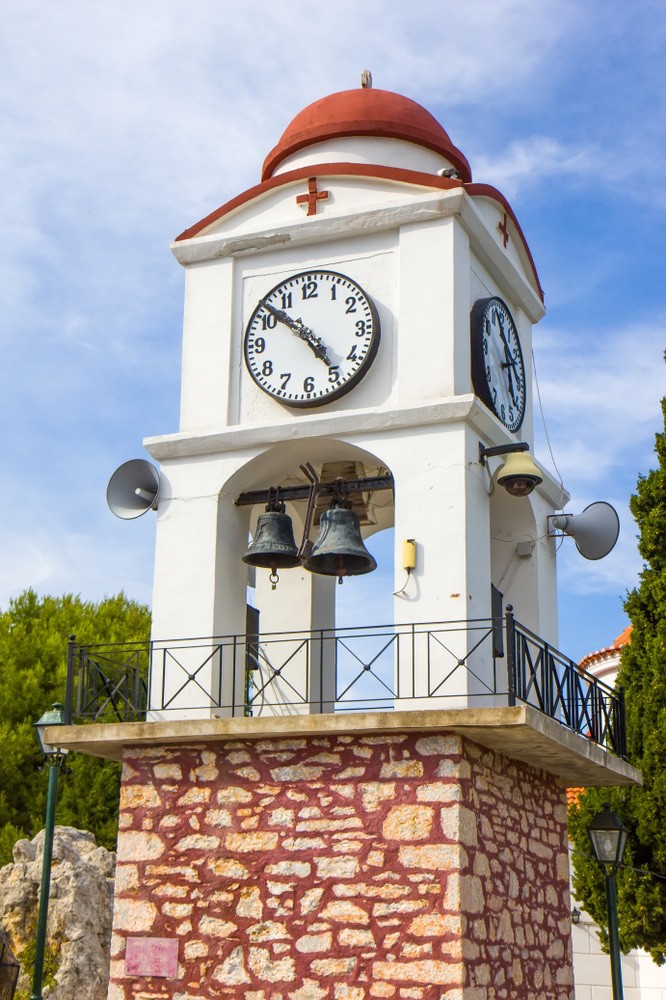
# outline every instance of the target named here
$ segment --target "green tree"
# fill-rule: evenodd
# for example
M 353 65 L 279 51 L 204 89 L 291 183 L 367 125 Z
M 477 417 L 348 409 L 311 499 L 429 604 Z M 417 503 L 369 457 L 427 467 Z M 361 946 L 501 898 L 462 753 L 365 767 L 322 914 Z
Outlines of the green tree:
M 73 633 L 81 644 L 146 640 L 149 634 L 150 618 L 148 609 L 121 594 L 96 603 L 86 602 L 75 596 L 40 597 L 32 589 L 10 601 L 8 610 L 0 614 L 0 865 L 11 862 L 11 849 L 18 837 L 32 837 L 43 827 L 48 776 L 37 744 L 33 724 L 54 701 L 64 701 L 67 669 L 67 642 Z M 76 826 L 94 833 L 99 843 L 115 850 L 119 780 L 119 765 L 80 754 L 72 754 L 67 764 L 71 771 L 61 783 L 56 818 L 59 824 Z
M 662 402 L 665 430 L 656 435 L 657 468 L 640 478 L 630 506 L 639 528 L 639 551 L 645 563 L 638 586 L 628 594 L 624 605 L 633 626 L 631 642 L 623 648 L 617 686 L 623 688 L 626 696 L 628 753 L 630 762 L 643 771 L 643 787 L 586 790 L 570 814 L 570 828 L 574 846 L 574 894 L 602 928 L 607 922 L 603 879 L 596 861 L 588 857 L 591 853 L 587 831 L 590 820 L 607 802 L 631 830 L 622 869 L 618 876 L 618 915 L 622 948 L 643 947 L 659 965 L 666 961 L 666 397 Z

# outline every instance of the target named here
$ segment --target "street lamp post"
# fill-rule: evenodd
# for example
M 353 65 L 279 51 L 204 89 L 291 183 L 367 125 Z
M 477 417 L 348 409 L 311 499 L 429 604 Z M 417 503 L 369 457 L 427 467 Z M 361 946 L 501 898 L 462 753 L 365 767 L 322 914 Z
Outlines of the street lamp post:
M 50 887 L 58 777 L 68 751 L 52 744 L 47 743 L 44 737 L 46 727 L 63 725 L 65 721 L 64 707 L 59 703 L 54 703 L 35 725 L 38 739 L 49 769 L 49 777 L 46 810 L 42 870 L 36 938 L 32 992 L 30 1000 L 42 1000 L 42 984 Z
M 617 906 L 616 874 L 624 852 L 628 831 L 620 819 L 608 806 L 592 820 L 588 829 L 595 857 L 604 871 L 608 918 L 608 927 L 610 951 L 612 987 L 614 1000 L 623 1000 L 623 992 Z

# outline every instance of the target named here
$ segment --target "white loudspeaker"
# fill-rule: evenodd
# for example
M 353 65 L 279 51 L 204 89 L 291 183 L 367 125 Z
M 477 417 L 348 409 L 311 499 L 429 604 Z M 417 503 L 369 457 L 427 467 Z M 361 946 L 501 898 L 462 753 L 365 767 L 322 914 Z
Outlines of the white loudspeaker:
M 619 534 L 620 526 L 618 514 L 609 503 L 602 501 L 589 504 L 580 515 L 567 514 L 548 516 L 551 529 L 559 530 L 574 538 L 577 548 L 583 557 L 590 560 L 598 560 L 609 554 L 616 544 Z
M 156 509 L 160 482 L 159 472 L 150 462 L 141 459 L 127 461 L 115 471 L 109 481 L 106 494 L 107 503 L 113 514 L 123 519 L 133 519 L 141 516 L 149 509 Z

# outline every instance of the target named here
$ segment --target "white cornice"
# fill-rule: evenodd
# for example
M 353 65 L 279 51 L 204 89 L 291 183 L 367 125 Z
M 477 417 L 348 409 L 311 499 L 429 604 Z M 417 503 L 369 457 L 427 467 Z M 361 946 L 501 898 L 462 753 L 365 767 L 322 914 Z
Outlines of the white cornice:
M 490 232 L 481 215 L 473 205 L 473 200 L 461 187 L 428 194 L 410 194 L 403 204 L 389 204 L 380 208 L 342 212 L 272 228 L 261 227 L 239 234 L 214 233 L 173 243 L 171 249 L 179 263 L 186 266 L 227 257 L 243 256 L 288 247 L 303 247 L 366 233 L 397 229 L 406 225 L 457 216 L 470 238 L 473 248 L 500 284 L 510 288 L 514 300 L 534 323 L 544 316 L 545 308 L 535 289 L 519 272 L 499 245 L 495 234 Z
M 250 449 L 262 450 L 280 443 L 311 437 L 330 437 L 352 439 L 377 432 L 464 422 L 473 427 L 483 441 L 497 445 L 513 443 L 514 439 L 472 393 L 446 399 L 373 410 L 358 409 L 335 413 L 301 415 L 265 424 L 247 424 L 215 432 L 190 431 L 146 438 L 143 444 L 152 457 L 161 463 L 202 456 L 222 454 Z M 538 490 L 554 509 L 561 509 L 569 497 L 557 480 L 539 464 L 544 479 Z

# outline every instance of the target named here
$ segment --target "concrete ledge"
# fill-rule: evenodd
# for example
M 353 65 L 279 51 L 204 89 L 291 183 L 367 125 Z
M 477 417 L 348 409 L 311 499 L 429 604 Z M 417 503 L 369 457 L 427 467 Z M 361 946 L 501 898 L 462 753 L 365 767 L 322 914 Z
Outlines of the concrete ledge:
M 530 706 L 521 705 L 516 707 L 378 712 L 248 718 L 218 718 L 136 723 L 122 723 L 46 728 L 46 740 L 69 750 L 120 761 L 126 748 L 197 745 L 243 739 L 277 739 L 298 736 L 332 736 L 354 734 L 381 734 L 399 731 L 413 733 L 453 732 L 503 754 L 553 774 L 565 787 L 634 785 L 643 783 L 641 773 L 634 767 L 581 736 L 573 733 Z

